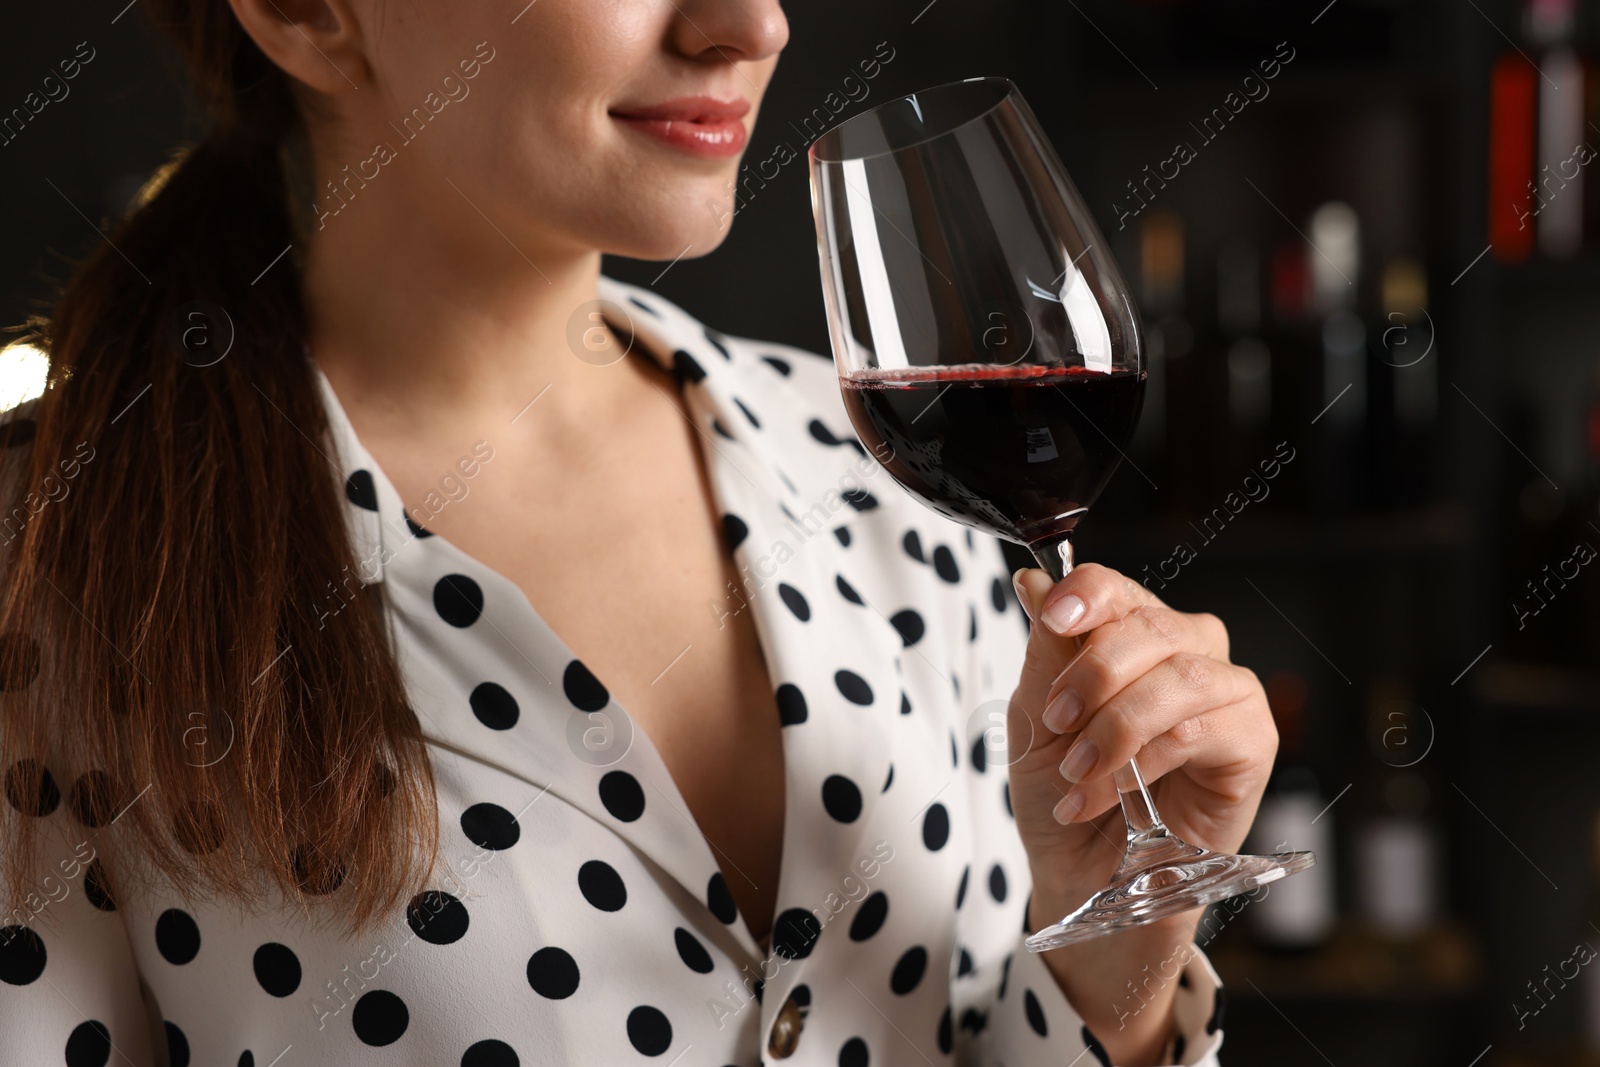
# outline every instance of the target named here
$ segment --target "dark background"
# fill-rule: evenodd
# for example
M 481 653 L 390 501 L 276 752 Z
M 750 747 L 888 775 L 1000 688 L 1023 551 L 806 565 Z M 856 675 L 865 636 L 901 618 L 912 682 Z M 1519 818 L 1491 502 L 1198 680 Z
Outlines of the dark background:
M 1503 263 L 1488 238 L 1488 151 L 1490 66 L 1516 47 L 1538 62 L 1516 4 L 1502 0 L 1132 3 L 1125 0 L 914 0 L 875 4 L 812 0 L 789 10 L 792 35 L 745 158 L 764 160 L 780 139 L 804 153 L 794 127 L 885 41 L 894 53 L 851 114 L 901 93 L 976 74 L 1014 78 L 1044 125 L 1138 294 L 1159 358 L 1150 364 L 1166 403 L 1147 410 L 1136 447 L 1079 536 L 1080 555 L 1144 576 L 1186 539 L 1200 551 L 1159 593 L 1176 608 L 1216 612 L 1230 625 L 1235 657 L 1266 679 L 1285 741 L 1280 762 L 1314 770 L 1332 840 L 1322 859 L 1335 876 L 1339 921 L 1322 943 L 1292 953 L 1274 947 L 1247 921 L 1229 925 L 1207 948 L 1229 988 L 1227 1064 L 1498 1065 L 1600 1062 L 1580 1036 L 1600 1012 L 1591 975 L 1550 991 L 1535 1015 L 1529 989 L 1584 941 L 1600 946 L 1596 860 L 1600 687 L 1600 567 L 1586 568 L 1519 629 L 1513 603 L 1534 604 L 1523 585 L 1584 542 L 1600 548 L 1595 444 L 1600 332 L 1600 253 L 1591 231 L 1575 258 Z M 155 166 L 204 127 L 138 6 L 77 1 L 11 6 L 0 102 L 17 103 L 82 40 L 97 50 L 71 91 L 1 150 L 0 318 L 13 325 L 44 309 L 55 285 Z M 672 265 L 608 260 L 606 273 L 655 288 L 720 330 L 828 351 L 803 156 L 749 198 L 717 253 Z M 1330 199 L 1351 204 L 1361 221 L 1361 257 L 1352 310 L 1365 325 L 1364 388 L 1325 418 L 1320 315 L 1279 308 L 1270 295 L 1273 259 L 1307 262 L 1309 215 Z M 1438 909 L 1424 929 L 1402 935 L 1376 928 L 1363 901 L 1362 828 L 1402 813 L 1420 822 L 1438 853 Z M 1114 207 L 1144 167 L 1165 157 L 1281 41 L 1295 49 L 1263 100 L 1252 103 L 1123 230 Z M 1243 331 L 1271 352 L 1271 421 L 1243 428 L 1229 415 L 1227 353 Z M 1247 240 L 1260 270 L 1261 320 L 1244 329 L 1218 323 L 1218 253 L 1225 238 Z M 1296 451 L 1267 500 L 1246 509 L 1210 542 L 1191 527 L 1283 440 Z M 1183 234 L 1181 297 L 1154 292 L 1138 235 L 1158 208 L 1174 212 Z M 1405 254 L 1422 264 L 1428 292 L 1398 312 L 1380 285 L 1385 265 Z M 1399 374 L 1419 373 L 1435 413 L 1407 423 L 1394 413 Z M 1597 10 L 1579 10 L 1578 45 L 1595 53 Z M 1401 353 L 1386 329 L 1428 313 Z M 1426 368 L 1400 370 L 1432 338 Z M 1586 172 L 1581 196 L 1600 201 L 1600 187 Z

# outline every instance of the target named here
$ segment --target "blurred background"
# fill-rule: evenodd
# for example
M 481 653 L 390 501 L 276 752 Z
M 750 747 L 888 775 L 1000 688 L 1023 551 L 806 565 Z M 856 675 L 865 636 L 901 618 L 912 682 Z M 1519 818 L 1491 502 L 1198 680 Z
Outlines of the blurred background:
M 1557 0 L 1111 2 L 1107 0 L 810 0 L 787 11 L 793 33 L 747 152 L 730 239 L 712 256 L 669 264 L 607 260 L 607 274 L 656 289 L 723 331 L 829 352 L 803 152 L 823 128 L 895 95 L 966 76 L 1012 77 L 1044 124 L 1136 292 L 1149 337 L 1151 386 L 1135 447 L 1078 538 L 1080 558 L 1119 567 L 1180 609 L 1213 611 L 1230 625 L 1235 657 L 1264 679 L 1282 737 L 1279 765 L 1257 827 L 1256 848 L 1315 848 L 1322 862 L 1254 902 L 1213 908 L 1199 935 L 1230 991 L 1224 1059 L 1231 1066 L 1296 1063 L 1486 1066 L 1600 1064 L 1600 826 L 1600 162 L 1600 4 Z M 46 309 L 55 287 L 173 148 L 205 127 L 137 3 L 63 0 L 8 10 L 10 60 L 0 65 L 1 320 L 11 326 Z M 0 407 L 37 389 L 38 355 L 14 348 L 0 356 Z M 77 61 L 68 94 L 33 111 L 44 77 Z

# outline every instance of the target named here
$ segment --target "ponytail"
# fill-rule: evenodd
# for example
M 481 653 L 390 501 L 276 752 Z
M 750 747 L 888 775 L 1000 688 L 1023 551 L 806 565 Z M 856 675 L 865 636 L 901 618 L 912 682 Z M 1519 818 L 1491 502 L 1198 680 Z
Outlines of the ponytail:
M 433 787 L 418 721 L 409 708 L 378 585 L 327 626 L 316 611 L 331 585 L 358 571 L 326 417 L 309 355 L 295 219 L 284 158 L 301 129 L 287 79 L 245 35 L 225 0 L 158 0 L 151 5 L 176 32 L 199 89 L 217 117 L 210 134 L 161 169 L 136 198 L 132 211 L 70 278 L 37 335 L 50 357 L 48 387 L 27 415 L 9 428 L 0 537 L 0 769 L 14 803 L 2 806 L 6 896 L 29 892 L 37 822 L 15 798 L 59 794 L 80 824 L 135 862 L 118 865 L 118 877 L 160 873 L 177 885 L 249 898 L 269 886 L 302 903 L 337 892 L 339 914 L 357 927 L 406 899 L 430 866 L 437 832 Z M 37 510 L 15 504 L 49 480 L 66 487 Z

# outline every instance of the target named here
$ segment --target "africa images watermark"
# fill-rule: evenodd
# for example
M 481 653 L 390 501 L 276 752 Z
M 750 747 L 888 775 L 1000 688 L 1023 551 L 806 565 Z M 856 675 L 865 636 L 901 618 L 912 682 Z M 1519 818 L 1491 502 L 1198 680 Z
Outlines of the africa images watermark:
M 1197 127 L 1191 120 L 1190 125 L 1200 137 L 1200 148 L 1212 143 L 1230 123 L 1251 103 L 1265 100 L 1271 91 L 1268 85 L 1298 53 L 1285 41 L 1277 44 L 1272 58 L 1259 61 L 1254 68 L 1260 74 L 1250 73 L 1242 79 L 1240 90 L 1230 90 L 1223 98 L 1221 105 L 1213 107 Z M 1182 168 L 1198 157 L 1198 149 L 1187 139 L 1174 145 L 1171 155 L 1155 164 L 1154 171 L 1148 163 L 1143 168 L 1143 178 L 1136 183 L 1132 178 L 1126 182 L 1131 198 L 1125 202 L 1114 202 L 1113 211 L 1119 220 L 1118 230 L 1125 229 L 1128 220 L 1140 214 L 1156 196 L 1157 192 L 1179 176 Z
M 98 52 L 86 41 L 77 43 L 72 57 L 58 61 L 59 77 L 53 72 L 42 77 L 39 89 L 31 89 L 23 98 L 22 104 L 0 118 L 0 146 L 8 146 L 52 102 L 59 103 L 69 96 L 71 89 L 67 83 L 76 78 L 85 66 L 95 59 Z
M 401 119 L 401 126 L 390 125 L 399 135 L 401 148 L 410 143 L 452 102 L 460 103 L 470 95 L 471 87 L 466 83 L 481 73 L 482 67 L 495 59 L 496 50 L 485 41 L 475 47 L 474 56 L 458 61 L 459 78 L 452 72 L 441 77 L 440 90 L 429 91 L 422 102 Z M 369 182 L 377 179 L 383 168 L 399 156 L 393 144 L 386 141 L 375 145 L 371 154 L 357 163 L 353 174 L 348 163 L 342 169 L 344 176 L 338 183 L 329 178 L 326 183 L 328 193 L 313 205 L 319 230 L 324 229 L 329 218 L 340 214 Z
M 708 199 L 705 206 L 718 220 L 719 228 L 726 228 L 730 219 L 746 208 L 757 192 L 766 187 L 766 182 L 776 179 L 784 166 L 802 157 L 805 149 L 836 123 L 838 117 L 850 103 L 861 103 L 870 93 L 869 82 L 877 77 L 883 66 L 893 61 L 897 53 L 885 40 L 876 46 L 873 56 L 857 62 L 854 68 L 860 72 L 859 79 L 853 72 L 841 80 L 842 98 L 838 89 L 824 95 L 822 104 L 800 119 L 800 127 L 791 120 L 788 125 L 798 136 L 801 146 L 798 151 L 786 140 L 780 141 L 759 162 L 743 164 L 737 184 L 731 178 L 724 183 L 725 200 Z

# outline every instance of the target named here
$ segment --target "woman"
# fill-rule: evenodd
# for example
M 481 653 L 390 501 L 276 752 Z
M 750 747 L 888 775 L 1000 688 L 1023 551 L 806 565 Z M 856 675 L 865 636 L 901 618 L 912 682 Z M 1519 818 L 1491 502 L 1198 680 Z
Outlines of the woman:
M 9 423 L 6 591 L 0 618 L 9 907 L 0 940 L 0 1060 L 8 1064 L 280 1064 L 809 1063 L 1215 1063 L 1223 1002 L 1214 974 L 1193 944 L 1196 914 L 1039 956 L 1021 949 L 1022 932 L 1061 917 L 1102 883 L 1121 851 L 1112 770 L 1136 752 L 1183 837 L 1233 850 L 1251 821 L 1277 744 L 1262 692 L 1212 616 L 1179 614 L 1113 571 L 1086 565 L 1056 586 L 1038 569 L 1006 583 L 998 545 L 936 517 L 900 494 L 850 436 L 829 363 L 810 353 L 719 335 L 651 292 L 599 276 L 601 251 L 660 261 L 715 248 L 740 149 L 788 32 L 776 0 L 388 4 L 364 0 L 159 0 L 218 125 L 160 178 L 69 284 L 45 329 L 54 386 Z M 1009 705 L 1011 750 L 984 742 Z

